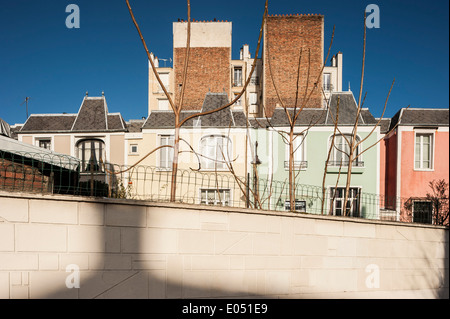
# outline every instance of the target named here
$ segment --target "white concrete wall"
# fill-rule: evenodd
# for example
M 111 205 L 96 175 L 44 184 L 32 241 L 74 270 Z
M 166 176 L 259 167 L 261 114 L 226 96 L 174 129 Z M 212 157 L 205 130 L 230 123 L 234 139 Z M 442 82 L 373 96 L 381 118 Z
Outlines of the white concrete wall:
M 191 38 L 190 47 L 231 47 L 232 29 L 232 22 L 191 22 Z M 182 48 L 186 47 L 187 35 L 187 22 L 173 22 L 173 48 Z
M 0 298 L 220 298 L 224 297 L 325 298 L 448 298 L 448 232 L 446 228 L 286 213 L 259 212 L 247 210 L 211 208 L 132 201 L 91 199 L 72 197 L 34 195 L 0 192 Z M 66 281 L 76 274 L 69 265 L 78 267 L 80 288 L 67 288 Z

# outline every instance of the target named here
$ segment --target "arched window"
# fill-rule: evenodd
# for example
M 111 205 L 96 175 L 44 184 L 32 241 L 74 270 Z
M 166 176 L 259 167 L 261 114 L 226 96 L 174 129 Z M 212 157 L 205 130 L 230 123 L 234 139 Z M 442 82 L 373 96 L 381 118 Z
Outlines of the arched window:
M 349 164 L 349 160 L 350 146 L 352 135 L 350 134 L 337 134 L 335 138 L 334 145 L 333 149 L 331 151 L 331 155 L 329 164 L 332 166 L 341 166 L 339 165 L 345 166 Z M 353 156 L 354 160 L 351 166 L 364 166 L 362 161 L 361 156 L 357 157 L 361 152 L 361 145 L 358 145 L 357 149 Z M 360 138 L 356 135 L 355 145 L 360 142 Z M 329 142 L 330 146 L 332 141 L 333 136 L 331 136 Z
M 81 172 L 104 172 L 105 150 L 105 145 L 103 141 L 98 139 L 85 139 L 77 142 L 77 155 L 81 162 Z
M 231 140 L 227 137 L 219 135 L 210 135 L 202 138 L 200 142 L 201 162 L 201 169 L 213 169 L 222 170 L 227 168 L 227 164 L 230 160 L 231 152 L 232 148 L 232 144 Z

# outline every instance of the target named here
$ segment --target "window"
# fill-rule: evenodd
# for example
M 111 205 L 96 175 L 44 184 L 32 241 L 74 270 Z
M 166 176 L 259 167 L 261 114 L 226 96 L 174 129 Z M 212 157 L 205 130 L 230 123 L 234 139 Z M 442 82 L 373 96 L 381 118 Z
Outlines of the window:
M 413 222 L 431 224 L 432 222 L 432 202 L 430 201 L 414 201 L 413 204 Z
M 159 76 L 163 84 L 168 92 L 170 92 L 169 79 L 169 73 L 159 73 Z M 163 92 L 163 90 L 159 83 L 160 82 L 157 82 L 158 88 L 158 93 Z
M 215 169 L 222 170 L 227 168 L 226 164 L 229 160 L 229 157 L 231 153 L 231 140 L 224 136 L 214 135 L 202 137 L 200 144 L 201 155 L 201 169 Z
M 295 200 L 294 204 L 295 206 L 295 211 L 300 212 L 306 212 L 306 201 L 302 200 Z M 285 202 L 284 208 L 285 206 L 285 211 L 290 211 L 290 202 L 291 201 L 287 200 Z
M 257 93 L 253 93 L 253 92 L 249 94 L 249 101 L 251 105 L 256 105 L 257 103 Z
M 331 74 L 329 73 L 324 73 L 323 76 L 323 87 L 326 92 L 332 91 L 331 76 Z
M 345 187 L 339 187 L 337 188 L 331 188 L 330 194 L 331 210 L 332 214 L 338 216 L 345 215 L 344 209 L 344 205 L 346 189 Z M 360 188 L 350 188 L 349 191 L 348 202 L 347 200 L 346 211 L 348 216 L 359 217 L 360 205 Z
M 162 169 L 167 170 L 171 170 L 172 168 L 173 156 L 173 148 L 169 147 L 164 147 L 159 150 L 159 168 Z M 174 136 L 172 135 L 161 135 L 159 139 L 160 139 L 160 146 L 166 145 L 173 146 L 174 146 Z
M 210 205 L 215 205 L 230 206 L 230 190 L 228 189 L 200 189 L 200 202 L 201 204 Z
M 158 99 L 158 109 L 161 110 L 169 110 L 169 101 L 166 99 Z
M 51 139 L 39 139 L 38 142 L 38 146 L 45 149 L 51 150 Z
M 242 106 L 242 96 L 237 100 L 236 101 L 234 105 L 239 107 Z M 235 98 L 240 94 L 235 93 L 234 95 L 234 99 Z
M 415 169 L 424 169 L 424 170 L 433 168 L 433 133 L 416 133 L 415 138 Z
M 294 158 L 293 157 L 294 163 L 294 169 L 297 170 L 301 169 L 305 169 L 307 168 L 307 164 L 305 150 L 305 136 L 302 134 L 298 134 L 294 136 L 293 144 Z M 287 145 L 286 148 L 286 159 L 284 163 L 284 167 L 288 170 L 289 168 L 289 145 Z
M 136 144 L 130 144 L 130 154 L 133 155 L 138 155 L 138 145 Z
M 104 163 L 105 159 L 105 145 L 102 140 L 94 139 L 86 139 L 78 142 L 77 145 L 77 149 L 78 157 L 81 161 L 81 172 L 87 172 L 85 173 L 94 172 L 103 172 Z
M 234 86 L 242 86 L 242 67 L 234 67 L 233 85 Z
M 331 151 L 331 155 L 329 163 L 330 166 L 340 166 L 341 164 L 344 166 L 349 164 L 349 154 L 350 150 L 349 143 L 352 137 L 350 134 L 339 135 L 336 135 L 333 148 Z M 364 163 L 359 155 L 361 151 L 361 145 L 359 145 L 356 150 L 356 152 L 353 157 L 354 159 L 352 166 L 360 167 L 364 166 Z M 359 143 L 360 141 L 359 137 L 356 137 L 355 143 Z M 331 136 L 329 142 L 331 146 L 332 136 Z M 355 159 L 356 155 L 358 157 Z

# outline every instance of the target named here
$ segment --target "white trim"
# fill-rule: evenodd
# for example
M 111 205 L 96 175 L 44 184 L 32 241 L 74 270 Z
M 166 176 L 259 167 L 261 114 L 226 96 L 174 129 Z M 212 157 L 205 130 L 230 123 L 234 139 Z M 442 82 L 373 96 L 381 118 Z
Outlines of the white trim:
M 40 141 L 43 140 L 50 140 L 50 151 L 55 151 L 54 146 L 54 136 L 47 135 L 41 134 L 36 136 L 33 136 L 33 145 L 40 147 L 39 144 Z
M 435 148 L 435 130 L 431 130 L 417 129 L 419 130 L 414 130 L 413 159 L 413 170 L 416 171 L 430 172 L 434 171 Z M 421 135 L 431 135 L 430 147 L 432 147 L 429 162 L 430 160 L 430 168 L 416 168 L 416 139 L 418 134 Z M 423 152 L 420 152 L 421 157 Z M 422 160 L 420 160 L 421 165 L 422 164 Z
M 86 96 L 85 96 L 82 101 L 79 109 L 76 115 L 76 117 L 74 121 L 70 130 L 71 131 L 73 130 L 75 123 L 76 123 L 80 112 L 86 98 Z
M 439 126 L 438 124 L 434 125 L 422 125 L 419 124 L 415 125 L 406 125 L 398 126 L 398 128 L 400 128 L 404 131 L 418 131 L 420 130 L 429 131 L 431 130 L 439 132 L 449 132 L 449 127 L 447 126 Z
M 326 155 L 330 149 L 331 145 L 331 139 L 334 134 L 330 134 L 327 139 L 327 144 Z M 334 152 L 338 152 L 335 147 L 336 147 L 336 142 L 335 143 L 330 158 L 330 162 L 334 157 L 335 159 L 335 155 Z M 364 156 L 362 155 L 358 157 L 358 162 L 363 162 L 365 166 L 355 166 L 361 168 L 366 168 L 365 164 L 363 160 Z M 358 147 L 359 153 L 358 151 L 359 154 L 363 152 L 363 143 L 360 143 Z M 341 133 L 336 133 L 336 137 L 338 137 L 344 135 L 352 135 L 349 133 L 344 133 L 344 131 L 341 135 Z M 356 143 L 358 143 L 362 140 L 358 133 L 357 135 L 356 133 L 356 139 L 357 137 Z M 342 141 L 350 148 L 346 140 Z M 327 165 L 330 167 L 339 167 L 336 165 Z M 347 156 L 343 153 L 342 152 L 343 156 Z M 341 166 L 344 167 L 344 165 Z M 349 163 L 345 164 L 346 165 Z
M 222 207 L 229 207 L 233 206 L 233 195 L 232 188 L 219 188 L 203 187 L 199 187 L 197 191 L 198 191 L 198 204 L 201 204 L 201 190 L 214 191 L 215 194 L 218 190 L 221 191 L 228 191 L 229 193 L 229 205 L 222 205 Z M 214 204 L 213 206 L 220 206 L 215 204 Z M 208 203 L 207 205 L 209 205 Z
M 203 155 L 202 150 L 201 143 L 204 138 L 213 137 L 219 137 L 226 138 L 229 142 L 227 143 L 228 153 L 228 158 L 224 158 L 223 164 L 221 161 L 220 164 L 224 166 L 221 168 L 205 168 L 201 167 L 200 171 L 206 171 L 204 172 L 212 171 L 216 171 L 220 172 L 225 171 L 229 171 L 229 170 L 225 163 L 225 160 L 229 160 L 227 159 L 233 160 L 233 142 L 230 137 L 226 134 L 220 134 L 214 133 L 216 134 L 205 134 L 200 137 L 198 141 L 198 148 L 200 156 L 200 162 L 202 163 L 203 160 L 209 160 L 202 156 Z
M 402 131 L 399 127 L 399 129 L 397 129 L 397 155 L 396 176 L 396 194 L 395 194 L 397 198 L 402 198 L 401 189 L 401 168 L 402 142 Z M 400 221 L 401 209 L 401 202 L 398 202 L 396 206 L 397 217 L 397 221 Z
M 434 222 L 435 216 L 434 212 L 434 208 L 433 204 L 431 200 L 427 200 L 426 198 L 420 199 L 422 198 L 415 198 L 417 199 L 413 199 L 412 198 L 411 203 L 412 201 L 411 210 L 412 217 L 411 222 L 415 223 L 414 222 L 414 203 L 417 202 L 427 202 L 431 204 L 431 224 L 435 223 Z
M 346 187 L 346 185 L 328 185 L 327 188 L 328 198 L 327 202 L 328 206 L 324 206 L 324 211 L 326 207 L 328 209 L 329 209 L 329 205 L 331 202 L 331 190 L 334 189 L 340 189 L 338 188 L 345 189 Z M 355 188 L 359 189 L 359 194 L 361 194 L 363 189 L 363 187 L 362 186 L 354 185 L 350 185 L 350 188 Z M 359 207 L 360 209 L 358 213 L 359 213 L 359 218 L 361 215 L 361 196 L 359 199 Z M 334 215 L 332 216 L 338 216 L 340 215 L 336 215 L 334 211 Z M 343 213 L 345 213 L 345 209 L 344 208 Z M 346 198 L 342 198 L 343 201 Z M 377 212 L 378 214 L 379 216 L 379 212 Z
M 376 153 L 377 153 L 376 158 L 376 171 L 377 169 L 376 176 L 376 188 L 377 194 L 381 194 L 381 184 L 380 180 L 381 176 L 381 146 L 380 144 L 385 140 L 380 140 L 380 135 L 379 128 L 376 133 L 377 134 L 376 141 L 380 142 L 377 142 Z M 380 205 L 379 201 L 377 204 L 378 208 L 377 209 L 378 216 L 379 218 Z M 385 171 L 387 174 L 386 169 L 386 162 L 385 165 Z M 386 193 L 386 190 L 384 190 L 384 193 Z M 386 178 L 386 173 L 385 176 Z
M 137 143 L 129 143 L 129 141 L 126 141 L 128 152 L 128 156 L 139 156 L 139 144 Z M 133 152 L 132 149 L 133 146 L 136 146 L 136 152 Z
M 295 133 L 293 134 L 297 136 L 301 135 L 303 140 L 301 143 L 301 146 L 299 146 L 298 137 L 293 137 L 295 138 L 293 142 L 294 152 L 294 162 L 299 161 L 307 161 L 307 151 L 306 153 L 307 145 L 307 137 L 308 133 Z M 283 163 L 287 161 L 289 162 L 289 144 L 285 144 L 285 155 Z M 296 159 L 295 152 L 295 150 L 298 146 L 302 151 L 302 156 L 301 160 Z M 301 167 L 300 170 L 302 171 L 306 171 L 308 167 Z M 289 170 L 289 168 L 286 168 L 284 164 L 284 170 Z
M 168 165 L 168 167 L 162 167 L 160 166 L 161 162 L 161 156 L 160 154 L 162 149 L 160 149 L 157 151 L 156 158 L 156 164 L 155 166 L 157 171 L 172 171 L 172 165 Z M 172 132 L 172 134 L 157 134 L 157 147 L 162 146 L 161 139 L 161 137 L 165 136 L 170 138 L 171 136 L 174 140 L 175 136 Z M 167 164 L 170 164 L 170 162 L 173 162 L 173 158 L 169 161 L 169 158 L 168 159 L 167 158 L 168 162 Z

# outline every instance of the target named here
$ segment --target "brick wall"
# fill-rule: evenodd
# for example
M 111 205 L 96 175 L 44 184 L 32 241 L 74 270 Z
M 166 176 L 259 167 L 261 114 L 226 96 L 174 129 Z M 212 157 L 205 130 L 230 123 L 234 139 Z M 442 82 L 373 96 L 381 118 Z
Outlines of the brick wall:
M 264 104 L 267 115 L 271 116 L 276 105 L 279 101 L 273 83 L 274 81 L 283 102 L 288 107 L 294 107 L 296 96 L 298 62 L 300 54 L 300 50 L 302 50 L 299 90 L 299 97 L 303 98 L 306 87 L 308 95 L 319 77 L 318 87 L 314 91 L 306 107 L 311 108 L 322 107 L 322 94 L 320 89 L 322 81 L 320 74 L 323 63 L 323 31 L 324 17 L 321 15 L 291 15 L 287 16 L 268 16 L 264 38 L 264 53 L 263 57 L 264 65 Z M 309 82 L 308 79 L 308 64 L 309 66 Z M 300 106 L 301 102 L 297 104 Z
M 201 109 L 206 93 L 211 92 L 217 93 L 226 91 L 225 92 L 230 95 L 231 85 L 231 48 L 227 47 L 194 47 L 190 49 L 190 56 L 188 64 L 188 73 L 183 105 L 185 110 Z M 186 48 L 174 48 L 175 102 L 179 103 L 181 91 L 180 85 L 182 82 L 184 67 Z
M 4 159 L 0 161 L 0 189 L 11 191 L 22 191 L 44 193 L 50 192 L 50 178 L 41 173 L 37 168 L 20 163 L 15 163 Z

